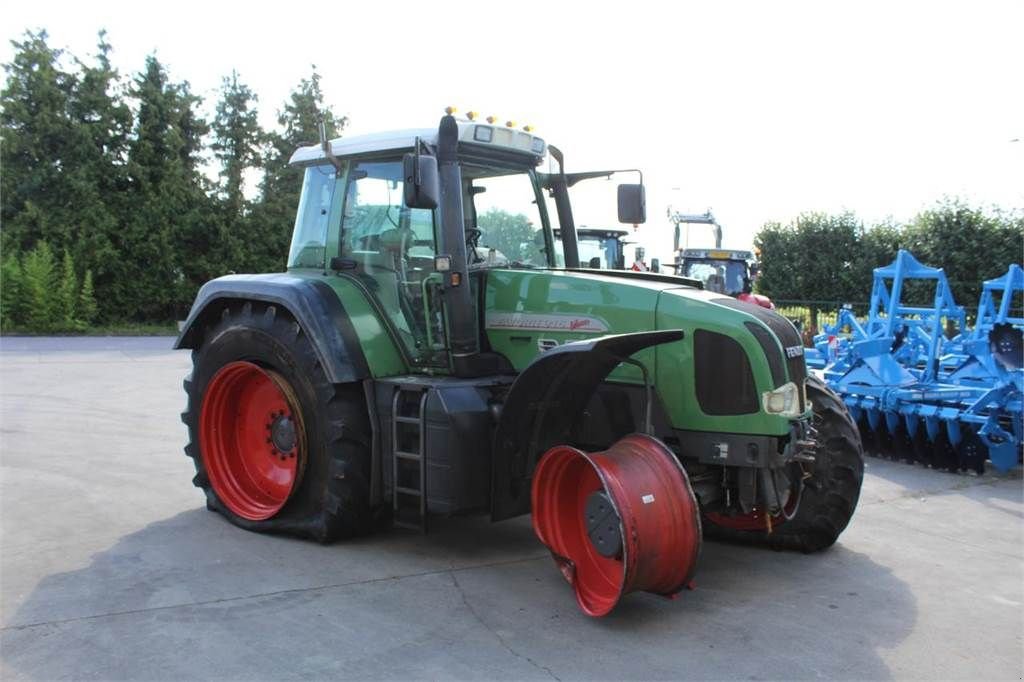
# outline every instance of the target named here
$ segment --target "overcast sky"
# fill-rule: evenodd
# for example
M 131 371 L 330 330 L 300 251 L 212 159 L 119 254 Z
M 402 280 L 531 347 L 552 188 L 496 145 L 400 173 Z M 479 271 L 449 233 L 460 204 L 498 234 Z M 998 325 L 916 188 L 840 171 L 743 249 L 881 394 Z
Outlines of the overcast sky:
M 446 104 L 529 123 L 566 153 L 568 170 L 640 166 L 648 188 L 648 221 L 639 234 L 658 256 L 671 250 L 667 205 L 690 213 L 713 209 L 725 229 L 725 246 L 748 247 L 757 228 L 767 220 L 787 221 L 803 210 L 854 210 L 869 223 L 889 216 L 902 221 L 946 194 L 1008 209 L 1024 207 L 1024 2 L 597 2 L 451 2 L 229 3 L 180 1 L 169 3 L 45 1 L 6 3 L 0 15 L 3 37 L 16 40 L 26 28 L 46 28 L 53 44 L 83 58 L 92 53 L 99 28 L 107 28 L 116 66 L 127 75 L 140 70 L 146 55 L 154 51 L 177 80 L 189 80 L 212 113 L 221 78 L 234 68 L 260 98 L 263 124 L 270 127 L 283 100 L 314 63 L 322 74 L 327 103 L 352 119 L 348 134 L 435 125 Z M 613 202 L 576 206 L 581 224 L 614 224 Z M 710 241 L 710 234 L 694 231 L 691 247 Z M 5 39 L 0 57 L 6 63 L 14 53 Z

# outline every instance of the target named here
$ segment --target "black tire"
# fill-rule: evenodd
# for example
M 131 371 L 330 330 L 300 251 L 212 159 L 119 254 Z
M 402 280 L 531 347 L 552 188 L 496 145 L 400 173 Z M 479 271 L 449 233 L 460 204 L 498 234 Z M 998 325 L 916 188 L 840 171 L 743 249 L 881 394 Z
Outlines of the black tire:
M 807 378 L 807 393 L 814 410 L 813 422 L 820 445 L 815 454 L 815 463 L 808 467 L 812 475 L 805 482 L 794 518 L 774 526 L 772 532 L 737 530 L 721 527 L 709 522 L 705 522 L 706 536 L 735 541 L 761 543 L 776 549 L 788 549 L 812 552 L 823 550 L 833 545 L 848 524 L 856 508 L 863 479 L 864 463 L 860 435 L 842 400 L 817 377 L 811 376 Z
M 207 321 L 202 340 L 192 354 L 193 370 L 183 384 L 189 400 L 181 418 L 189 430 L 189 442 L 184 451 L 195 462 L 196 474 L 192 482 L 206 493 L 207 507 L 224 515 L 232 523 L 247 530 L 289 534 L 325 542 L 365 533 L 374 525 L 369 502 L 370 460 L 370 430 L 364 394 L 359 384 L 332 384 L 328 380 L 309 339 L 295 320 L 277 306 L 246 302 L 223 310 L 219 318 Z M 235 361 L 248 361 L 275 372 L 288 383 L 298 402 L 305 431 L 306 455 L 302 475 L 287 501 L 276 515 L 261 522 L 239 517 L 223 503 L 212 486 L 204 465 L 199 436 L 199 416 L 207 385 L 220 368 Z

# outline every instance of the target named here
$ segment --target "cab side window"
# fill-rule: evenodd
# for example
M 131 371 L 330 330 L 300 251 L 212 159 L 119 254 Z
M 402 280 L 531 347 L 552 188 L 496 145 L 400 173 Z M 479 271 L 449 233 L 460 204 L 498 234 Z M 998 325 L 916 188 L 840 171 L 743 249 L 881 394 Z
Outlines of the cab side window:
M 329 165 L 309 166 L 305 172 L 303 187 L 298 208 L 291 247 L 288 260 L 288 267 L 301 268 L 324 268 L 328 230 L 333 215 L 337 217 L 337 211 L 331 209 L 335 207 L 335 190 L 339 183 L 334 167 Z

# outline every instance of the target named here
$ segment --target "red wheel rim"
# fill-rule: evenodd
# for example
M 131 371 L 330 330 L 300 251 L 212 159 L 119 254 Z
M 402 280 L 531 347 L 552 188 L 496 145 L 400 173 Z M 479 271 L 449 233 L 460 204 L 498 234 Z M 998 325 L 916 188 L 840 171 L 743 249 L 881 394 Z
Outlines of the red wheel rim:
M 641 590 L 667 596 L 674 595 L 689 583 L 702 545 L 698 505 L 687 476 L 673 454 L 664 444 L 649 436 L 634 434 L 622 438 L 604 452 L 585 453 L 567 445 L 556 446 L 543 455 L 534 473 L 531 494 L 534 530 L 541 542 L 549 548 L 559 568 L 574 589 L 581 611 L 593 617 L 609 613 L 626 593 Z M 621 549 L 603 554 L 593 542 L 588 497 L 603 490 L 616 518 L 600 523 L 621 537 Z
M 304 462 L 304 430 L 296 399 L 288 384 L 276 373 L 249 362 L 237 361 L 225 365 L 213 377 L 207 387 L 200 414 L 199 442 L 204 464 L 212 486 L 220 500 L 237 516 L 256 521 L 271 518 L 285 505 L 300 479 Z

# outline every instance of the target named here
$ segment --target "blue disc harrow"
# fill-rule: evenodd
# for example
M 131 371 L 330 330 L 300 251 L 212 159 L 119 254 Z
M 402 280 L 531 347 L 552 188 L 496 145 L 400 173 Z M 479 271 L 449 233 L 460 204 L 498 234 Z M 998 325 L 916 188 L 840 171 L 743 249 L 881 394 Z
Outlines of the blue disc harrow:
M 1024 291 L 1024 271 L 1016 263 L 1001 277 L 984 282 L 975 327 L 969 330 L 964 309 L 956 304 L 943 269 L 924 266 L 903 249 L 891 265 L 875 269 L 870 307 L 866 320 L 858 320 L 850 308 L 841 309 L 836 324 L 814 339 L 816 348 L 808 354 L 808 367 L 821 370 L 828 385 L 842 396 L 860 428 L 867 452 L 955 471 L 984 472 L 986 460 L 1003 472 L 1021 462 L 1022 426 L 1022 393 L 1024 382 L 1024 319 L 1013 299 Z M 903 301 L 909 289 L 931 303 L 912 305 Z M 946 330 L 954 326 L 961 333 L 947 339 Z

